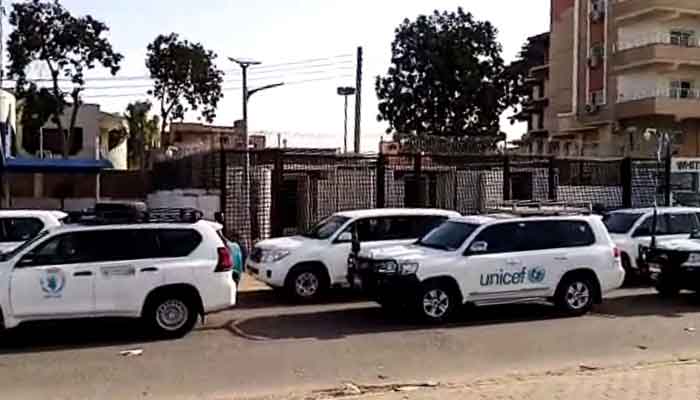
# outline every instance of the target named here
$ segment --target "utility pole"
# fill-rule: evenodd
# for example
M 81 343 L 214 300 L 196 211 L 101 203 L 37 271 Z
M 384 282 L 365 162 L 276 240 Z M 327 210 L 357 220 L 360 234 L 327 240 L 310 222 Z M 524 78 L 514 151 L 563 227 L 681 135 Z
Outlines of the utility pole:
M 355 94 L 356 92 L 355 88 L 351 87 L 339 87 L 337 90 L 337 94 L 344 97 L 344 153 L 347 154 L 348 150 L 348 97 Z
M 356 72 L 355 115 L 355 126 L 354 149 L 355 153 L 359 154 L 361 145 L 360 141 L 361 135 L 361 104 L 362 84 L 363 62 L 363 49 L 361 46 L 357 48 L 357 68 Z

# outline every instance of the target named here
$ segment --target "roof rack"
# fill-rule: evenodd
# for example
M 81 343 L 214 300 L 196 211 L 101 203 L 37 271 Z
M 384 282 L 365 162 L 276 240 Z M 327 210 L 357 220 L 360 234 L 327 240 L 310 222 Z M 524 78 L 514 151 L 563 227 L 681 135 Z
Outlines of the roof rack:
M 102 225 L 105 224 L 131 224 L 154 223 L 194 223 L 203 219 L 203 212 L 193 208 L 161 208 L 147 209 L 144 203 L 135 202 L 130 203 L 97 203 L 94 208 L 78 212 L 69 213 L 68 221 L 72 223 Z
M 537 201 L 510 201 L 492 205 L 486 208 L 486 214 L 528 216 L 555 216 L 578 215 L 589 215 L 593 213 L 593 208 L 591 202 Z

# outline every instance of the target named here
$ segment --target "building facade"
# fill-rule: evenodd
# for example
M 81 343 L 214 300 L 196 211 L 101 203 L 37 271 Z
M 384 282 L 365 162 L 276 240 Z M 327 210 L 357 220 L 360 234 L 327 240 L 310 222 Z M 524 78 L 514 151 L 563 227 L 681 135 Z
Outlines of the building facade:
M 533 92 L 528 129 L 522 140 L 520 151 L 525 153 L 568 157 L 591 156 L 616 156 L 649 157 L 656 155 L 657 141 L 652 132 L 672 134 L 674 154 L 679 157 L 700 157 L 700 0 L 552 0 L 548 59 L 530 71 Z
M 199 123 L 172 123 L 165 143 L 166 147 L 173 147 L 178 150 L 204 152 L 220 150 L 222 143 L 225 149 L 237 149 L 241 150 L 246 148 L 244 142 L 242 129 L 238 126 L 231 127 L 206 125 Z M 262 135 L 249 135 L 249 148 L 256 149 L 263 149 L 266 145 L 266 138 Z

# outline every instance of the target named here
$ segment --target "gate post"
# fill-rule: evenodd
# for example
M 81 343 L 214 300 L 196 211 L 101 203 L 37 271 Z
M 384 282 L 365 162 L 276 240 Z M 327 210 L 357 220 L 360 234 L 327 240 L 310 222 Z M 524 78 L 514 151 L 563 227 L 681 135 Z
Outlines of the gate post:
M 385 197 L 386 191 L 385 192 L 386 164 L 386 160 L 384 155 L 380 153 L 378 156 L 376 166 L 376 208 L 385 208 L 386 201 Z
M 503 201 L 509 201 L 512 199 L 511 190 L 511 175 L 510 158 L 508 155 L 504 155 L 503 162 Z
M 632 159 L 628 157 L 622 160 L 620 173 L 622 189 L 623 199 L 623 208 L 632 208 Z
M 549 160 L 548 167 L 548 185 L 549 191 L 548 196 L 550 201 L 557 201 L 558 195 L 558 190 L 556 176 L 556 157 L 552 156 Z
M 274 152 L 274 166 L 272 178 L 272 195 L 271 230 L 272 237 L 281 237 L 283 233 L 282 219 L 283 199 L 283 193 L 282 189 L 284 177 L 284 166 L 283 149 L 276 149 Z

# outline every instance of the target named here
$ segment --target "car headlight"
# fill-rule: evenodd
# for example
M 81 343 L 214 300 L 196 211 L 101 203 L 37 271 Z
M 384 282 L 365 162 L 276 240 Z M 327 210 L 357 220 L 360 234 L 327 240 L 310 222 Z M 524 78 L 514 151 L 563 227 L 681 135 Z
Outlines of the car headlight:
M 416 262 L 405 262 L 400 264 L 400 271 L 401 275 L 412 275 L 417 273 L 419 266 L 420 265 Z
M 394 274 L 398 272 L 398 264 L 394 261 L 385 261 L 376 264 L 376 270 L 378 273 L 389 274 Z
M 286 250 L 262 250 L 261 261 L 263 263 L 271 263 L 279 261 L 288 256 L 290 252 Z

